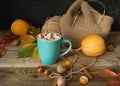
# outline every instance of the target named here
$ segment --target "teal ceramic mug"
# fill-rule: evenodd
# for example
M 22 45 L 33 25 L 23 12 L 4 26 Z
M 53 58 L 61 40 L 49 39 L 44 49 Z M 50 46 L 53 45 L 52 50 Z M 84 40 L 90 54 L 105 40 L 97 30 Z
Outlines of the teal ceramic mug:
M 37 38 L 38 52 L 40 59 L 42 64 L 47 65 L 51 65 L 55 63 L 56 63 L 57 59 L 60 57 L 61 57 L 66 54 L 71 50 L 72 46 L 72 44 L 70 40 L 66 39 L 62 39 L 60 35 L 60 38 L 56 40 L 44 40 L 38 37 Z M 63 43 L 68 43 L 69 45 L 69 46 L 66 50 L 62 51 L 61 50 L 61 44 Z

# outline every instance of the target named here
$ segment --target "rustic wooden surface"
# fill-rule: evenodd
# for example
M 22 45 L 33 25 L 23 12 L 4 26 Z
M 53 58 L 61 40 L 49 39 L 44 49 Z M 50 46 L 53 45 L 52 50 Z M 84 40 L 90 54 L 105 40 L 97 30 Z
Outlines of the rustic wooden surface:
M 39 59 L 34 59 L 33 57 L 23 58 L 17 58 L 17 54 L 18 54 L 19 47 L 16 47 L 11 46 L 7 47 L 8 51 L 7 51 L 6 55 L 1 58 L 0 59 L 0 86 L 52 86 L 54 79 L 46 79 L 45 76 L 41 75 L 38 76 L 38 74 L 36 72 L 37 67 L 42 65 Z M 120 32 L 111 32 L 106 41 L 106 43 L 108 42 L 112 42 L 115 44 L 115 48 L 113 52 L 110 52 L 106 51 L 105 54 L 97 58 L 97 60 L 94 66 L 90 68 L 89 67 L 89 71 L 93 74 L 94 74 L 101 70 L 105 68 L 107 68 L 117 73 L 120 73 Z M 74 63 L 73 71 L 81 69 L 80 64 L 81 63 L 85 64 L 86 66 L 90 65 L 93 61 L 94 58 L 91 58 L 84 55 L 80 52 L 77 52 L 76 55 L 68 56 L 68 58 L 63 57 L 59 59 L 59 61 L 55 64 L 51 66 L 45 68 L 52 72 L 56 72 L 56 69 L 57 65 L 62 64 L 64 63 L 66 59 L 74 60 L 75 56 L 77 55 L 78 58 L 75 64 Z M 67 86 L 106 86 L 106 83 L 102 81 L 95 79 L 90 80 L 88 84 L 84 85 L 81 85 L 79 82 L 79 78 L 81 75 L 85 75 L 83 71 L 81 72 L 73 75 L 73 76 L 72 80 L 68 81 L 66 85 Z

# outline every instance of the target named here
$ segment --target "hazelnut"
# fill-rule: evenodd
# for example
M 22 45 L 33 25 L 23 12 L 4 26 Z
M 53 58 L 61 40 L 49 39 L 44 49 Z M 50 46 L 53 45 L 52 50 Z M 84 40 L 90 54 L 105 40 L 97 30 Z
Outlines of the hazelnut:
M 111 42 L 107 43 L 107 51 L 113 51 L 115 47 L 114 43 L 109 43 Z
M 44 75 L 49 75 L 49 71 L 47 70 L 45 70 L 44 73 Z
M 63 73 L 67 71 L 67 69 L 65 65 L 58 65 L 57 68 L 57 72 L 59 73 Z
M 79 80 L 80 83 L 83 84 L 87 84 L 88 82 L 88 78 L 85 76 L 81 76 Z
M 37 69 L 37 73 L 42 73 L 43 72 L 43 68 L 42 67 L 38 67 Z
M 66 66 L 69 67 L 73 64 L 72 63 L 70 60 L 66 60 L 65 63 Z

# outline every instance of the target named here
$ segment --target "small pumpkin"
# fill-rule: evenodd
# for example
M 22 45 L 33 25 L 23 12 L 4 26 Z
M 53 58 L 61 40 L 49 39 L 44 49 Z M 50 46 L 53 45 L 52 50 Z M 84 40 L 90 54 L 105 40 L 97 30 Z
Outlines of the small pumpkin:
M 101 55 L 105 52 L 106 48 L 104 39 L 99 35 L 93 34 L 94 35 L 89 35 L 84 38 L 81 42 L 81 47 L 77 49 L 76 50 L 76 51 L 81 50 L 82 50 L 83 53 L 88 56 L 95 57 Z
M 30 26 L 25 20 L 19 19 L 17 19 L 14 21 L 13 22 L 11 25 L 11 31 L 14 35 L 19 36 L 23 35 L 24 34 L 28 33 Z

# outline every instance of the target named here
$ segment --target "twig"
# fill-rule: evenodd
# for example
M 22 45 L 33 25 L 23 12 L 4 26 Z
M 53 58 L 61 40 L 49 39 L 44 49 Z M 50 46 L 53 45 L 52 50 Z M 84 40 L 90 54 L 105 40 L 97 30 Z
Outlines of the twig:
M 82 71 L 84 69 L 80 69 L 80 70 L 72 72 L 65 76 L 66 77 L 70 76 L 70 75 L 78 73 Z M 92 64 L 84 68 L 86 69 L 91 67 L 95 64 L 97 59 L 96 60 L 96 56 L 93 62 L 94 63 L 90 63 Z
M 80 64 L 80 65 L 85 73 L 88 77 L 90 79 L 92 79 L 93 78 L 91 74 L 85 67 L 83 64 Z

